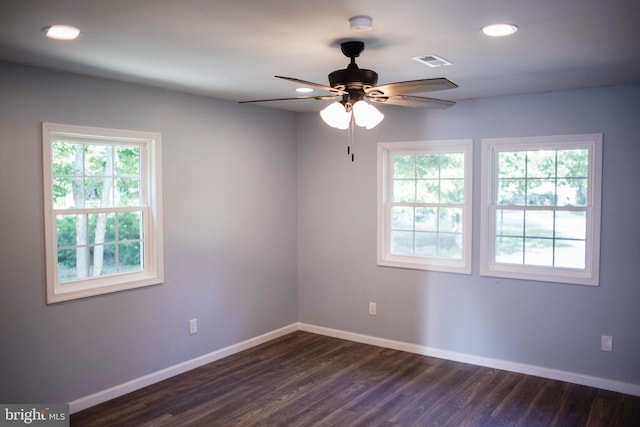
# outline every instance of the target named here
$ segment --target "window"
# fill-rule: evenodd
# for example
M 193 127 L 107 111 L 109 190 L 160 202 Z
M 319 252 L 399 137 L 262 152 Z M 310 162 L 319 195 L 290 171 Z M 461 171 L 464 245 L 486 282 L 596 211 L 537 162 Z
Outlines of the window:
M 161 283 L 163 279 L 163 262 L 161 198 L 161 134 L 154 133 L 96 128 L 48 123 L 43 123 L 44 206 L 47 278 L 47 302 L 51 303 Z
M 481 275 L 592 285 L 598 285 L 602 146 L 602 134 L 490 139 L 482 139 L 483 185 L 481 225 Z
M 453 140 L 378 144 L 378 265 L 471 274 L 471 216 L 472 140 Z

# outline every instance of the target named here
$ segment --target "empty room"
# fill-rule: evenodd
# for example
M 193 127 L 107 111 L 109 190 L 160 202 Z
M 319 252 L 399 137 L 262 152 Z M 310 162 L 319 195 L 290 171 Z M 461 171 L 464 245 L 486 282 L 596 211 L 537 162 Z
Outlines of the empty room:
M 76 0 L 0 0 L 0 407 L 0 425 L 142 426 L 211 425 L 345 426 L 640 425 L 640 145 L 640 3 L 636 0 L 485 0 L 270 0 L 144 0 L 91 2 Z

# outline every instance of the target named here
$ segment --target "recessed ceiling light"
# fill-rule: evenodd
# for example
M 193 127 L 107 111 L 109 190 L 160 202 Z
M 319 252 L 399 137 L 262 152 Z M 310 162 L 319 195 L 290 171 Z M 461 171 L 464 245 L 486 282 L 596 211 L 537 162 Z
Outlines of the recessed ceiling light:
M 53 25 L 44 29 L 47 37 L 51 39 L 58 40 L 73 40 L 78 37 L 80 33 L 79 29 L 75 27 L 67 25 Z
M 488 25 L 482 28 L 482 31 L 485 35 L 493 37 L 501 37 L 510 35 L 516 32 L 518 29 L 517 25 L 500 23 L 501 24 L 494 24 Z
M 298 87 L 300 88 L 296 88 L 296 91 L 300 93 L 308 93 L 313 92 L 313 89 L 308 87 Z

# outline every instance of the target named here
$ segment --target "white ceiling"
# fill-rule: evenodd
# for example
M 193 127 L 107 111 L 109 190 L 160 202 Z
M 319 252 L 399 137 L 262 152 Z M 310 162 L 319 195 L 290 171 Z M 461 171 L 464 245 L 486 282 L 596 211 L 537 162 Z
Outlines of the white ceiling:
M 457 83 L 459 88 L 424 95 L 453 100 L 640 82 L 640 0 L 231 0 L 0 0 L 0 59 L 7 61 L 117 80 L 147 84 L 234 101 L 295 96 L 295 84 L 273 78 L 280 75 L 326 84 L 328 72 L 346 67 L 348 60 L 339 50 L 340 40 L 363 40 L 367 46 L 357 61 L 360 67 L 378 71 L 380 84 L 406 80 L 445 77 Z M 70 42 L 56 42 L 45 38 L 42 28 L 56 23 L 75 25 L 83 31 L 78 39 Z M 484 24 L 506 22 L 518 25 L 520 30 L 509 38 L 488 38 L 479 31 Z M 295 111 L 317 111 L 326 105 L 327 101 L 298 100 L 260 104 Z M 373 18 L 374 30 L 364 33 L 352 32 L 347 21 L 353 15 L 368 15 Z M 451 66 L 431 69 L 411 58 L 435 53 L 452 62 Z

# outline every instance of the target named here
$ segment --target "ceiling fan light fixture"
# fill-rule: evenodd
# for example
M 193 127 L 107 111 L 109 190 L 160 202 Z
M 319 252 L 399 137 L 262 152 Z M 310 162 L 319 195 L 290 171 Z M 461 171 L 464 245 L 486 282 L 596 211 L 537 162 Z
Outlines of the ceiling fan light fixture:
M 44 28 L 45 34 L 48 38 L 56 40 L 67 41 L 76 39 L 79 35 L 80 31 L 77 27 L 66 25 L 53 25 L 48 27 Z
M 334 102 L 320 111 L 320 115 L 324 122 L 331 127 L 344 130 L 348 129 L 351 118 L 351 111 L 347 111 L 347 110 L 343 104 L 339 102 Z
M 444 109 L 455 105 L 455 101 L 450 101 L 409 95 L 412 94 L 438 90 L 458 88 L 458 85 L 445 78 L 436 78 L 405 81 L 378 85 L 378 75 L 375 71 L 359 68 L 355 60 L 364 49 L 364 42 L 351 40 L 340 43 L 342 53 L 351 60 L 347 68 L 333 71 L 328 75 L 329 85 L 315 83 L 295 78 L 275 75 L 275 77 L 295 83 L 301 87 L 307 87 L 328 91 L 331 95 L 321 96 L 299 96 L 295 98 L 281 98 L 246 101 L 239 101 L 243 103 L 294 100 L 304 99 L 324 101 L 341 97 L 340 101 L 327 105 L 320 113 L 321 118 L 328 126 L 339 129 L 354 129 L 353 125 L 372 129 L 384 119 L 384 115 L 375 107 L 362 100 L 367 99 L 375 103 L 383 103 L 407 107 L 420 108 L 435 108 Z M 428 59 L 442 63 L 446 61 L 434 55 Z
M 493 24 L 482 27 L 482 32 L 486 35 L 492 37 L 502 37 L 511 35 L 515 33 L 518 29 L 516 25 L 504 23 L 500 23 L 496 24 Z
M 377 108 L 370 104 L 361 100 L 356 102 L 353 106 L 353 113 L 356 125 L 363 127 L 367 129 L 371 129 L 378 125 L 384 118 L 384 116 Z
M 297 89 L 296 87 L 296 92 L 303 93 L 309 93 L 313 92 L 313 89 L 309 87 L 298 87 Z

